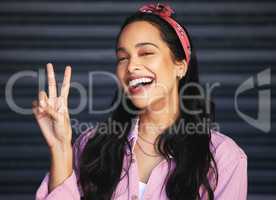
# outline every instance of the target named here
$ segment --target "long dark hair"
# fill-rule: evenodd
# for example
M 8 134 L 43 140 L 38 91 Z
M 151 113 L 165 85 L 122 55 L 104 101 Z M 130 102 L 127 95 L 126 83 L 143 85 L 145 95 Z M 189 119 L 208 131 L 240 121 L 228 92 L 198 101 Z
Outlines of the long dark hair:
M 192 85 L 185 88 L 184 95 L 180 100 L 186 109 L 181 109 L 179 118 L 161 134 L 157 138 L 158 149 L 171 166 L 171 160 L 169 155 L 171 155 L 176 165 L 172 173 L 167 174 L 166 183 L 166 191 L 167 197 L 171 200 L 187 199 L 192 200 L 200 198 L 199 188 L 202 186 L 207 193 L 209 199 L 214 199 L 214 195 L 213 191 L 217 184 L 218 175 L 216 163 L 212 154 L 210 146 L 211 142 L 211 129 L 209 125 L 214 119 L 214 104 L 205 99 L 191 98 L 185 98 L 185 95 L 199 95 L 199 89 L 191 83 L 199 84 L 197 60 L 194 47 L 191 45 L 192 53 L 191 58 L 186 75 L 179 81 L 179 93 L 186 84 Z M 122 93 L 124 98 L 121 98 L 119 106 L 112 113 L 102 124 L 114 123 L 118 123 L 126 127 L 124 132 L 119 134 L 107 129 L 96 130 L 95 135 L 87 143 L 81 156 L 80 169 L 80 180 L 84 195 L 84 199 L 110 200 L 120 180 L 125 152 L 126 145 L 130 150 L 131 146 L 128 140 L 128 135 L 132 127 L 132 120 L 138 115 L 139 109 L 135 107 L 129 99 Z M 171 26 L 157 15 L 137 12 L 132 15 L 125 20 L 117 37 L 116 46 L 121 32 L 128 24 L 137 21 L 146 21 L 157 27 L 160 31 L 161 37 L 167 44 L 170 49 L 175 60 L 181 60 L 185 59 L 185 54 L 180 42 L 176 34 Z M 186 132 L 185 126 L 192 123 L 196 126 L 200 124 L 205 124 L 205 128 L 199 134 L 195 128 L 193 132 Z M 185 120 L 184 128 L 176 129 L 180 124 L 181 120 Z M 198 114 L 187 112 L 193 110 L 199 110 L 200 108 L 202 112 Z M 215 182 L 211 182 L 209 172 L 215 178 Z M 118 89 L 113 101 L 118 98 L 118 94 L 121 89 Z M 129 112 L 130 109 L 136 112 Z

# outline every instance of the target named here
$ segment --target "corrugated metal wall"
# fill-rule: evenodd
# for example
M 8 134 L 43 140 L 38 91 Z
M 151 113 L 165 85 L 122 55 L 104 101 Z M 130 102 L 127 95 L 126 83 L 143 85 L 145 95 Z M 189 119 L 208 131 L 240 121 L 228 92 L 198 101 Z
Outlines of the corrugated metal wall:
M 124 18 L 141 5 L 143 1 L 119 1 L 115 2 L 95 1 L 75 1 L 69 0 L 55 1 L 49 0 L 37 1 L 1 0 L 0 5 L 0 110 L 0 199 L 32 199 L 35 192 L 49 166 L 49 159 L 47 147 L 43 140 L 39 129 L 32 115 L 24 115 L 14 112 L 8 102 L 12 102 L 5 90 L 16 73 L 25 71 L 27 75 L 29 70 L 37 72 L 49 62 L 55 63 L 58 81 L 62 81 L 64 67 L 67 63 L 73 65 L 73 75 L 72 82 L 77 82 L 83 85 L 88 95 L 88 71 L 104 70 L 114 72 L 115 66 L 115 60 L 113 49 L 116 35 Z M 249 199 L 259 199 L 263 195 L 269 195 L 271 199 L 276 196 L 276 137 L 275 132 L 264 133 L 243 121 L 234 110 L 234 95 L 237 88 L 243 81 L 265 69 L 275 67 L 276 61 L 276 1 L 268 1 L 194 0 L 190 1 L 173 1 L 172 7 L 176 9 L 179 19 L 188 26 L 197 50 L 200 65 L 201 81 L 212 83 L 219 82 L 220 86 L 214 90 L 213 96 L 217 105 L 217 119 L 221 126 L 221 131 L 235 139 L 240 146 L 244 149 L 249 158 Z M 15 82 L 12 95 L 16 104 L 25 108 L 30 108 L 32 100 L 36 98 L 38 87 L 38 79 L 26 75 Z M 114 90 L 114 83 L 103 77 L 98 77 L 93 86 L 93 99 L 97 109 L 106 107 L 110 101 Z M 243 110 L 252 115 L 257 114 L 257 90 L 253 90 L 239 100 L 239 105 Z M 70 116 L 77 122 L 95 122 L 103 117 L 98 115 L 89 115 L 88 104 L 80 114 Z M 79 105 L 80 95 L 77 89 L 71 89 L 70 108 L 74 108 Z M 272 74 L 272 84 L 270 88 L 275 85 Z M 276 114 L 272 112 L 272 122 Z M 272 100 L 272 107 L 276 102 Z

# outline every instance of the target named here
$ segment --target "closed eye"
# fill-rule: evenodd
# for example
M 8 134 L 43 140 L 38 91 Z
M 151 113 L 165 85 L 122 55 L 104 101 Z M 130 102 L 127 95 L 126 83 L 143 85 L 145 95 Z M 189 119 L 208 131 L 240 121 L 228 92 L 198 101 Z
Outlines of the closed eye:
M 142 56 L 151 55 L 154 53 L 148 52 L 147 53 L 143 53 L 139 54 Z
M 123 58 L 119 58 L 118 57 L 117 62 L 124 61 L 122 60 L 127 59 L 127 57 L 121 57 Z
M 143 56 L 152 55 L 155 53 L 149 52 L 144 52 L 146 53 L 141 53 L 140 56 Z M 126 59 L 129 59 L 126 57 L 120 57 L 122 58 L 118 58 L 117 61 L 118 62 L 120 62 Z

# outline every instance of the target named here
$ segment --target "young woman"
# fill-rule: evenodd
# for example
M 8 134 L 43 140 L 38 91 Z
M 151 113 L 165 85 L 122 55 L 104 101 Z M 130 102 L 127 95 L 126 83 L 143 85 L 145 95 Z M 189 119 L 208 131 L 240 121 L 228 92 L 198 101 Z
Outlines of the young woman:
M 52 200 L 57 199 L 76 200 L 80 199 L 93 200 L 107 200 L 111 199 L 122 200 L 136 199 L 153 200 L 187 200 L 202 199 L 245 200 L 247 196 L 247 157 L 243 150 L 229 137 L 208 126 L 214 121 L 213 105 L 207 102 L 207 98 L 199 99 L 199 85 L 196 56 L 189 36 L 186 29 L 176 21 L 172 15 L 173 10 L 167 5 L 161 4 L 147 4 L 140 8 L 138 12 L 127 18 L 118 35 L 116 45 L 117 66 L 116 75 L 121 85 L 113 102 L 115 106 L 119 97 L 120 101 L 108 119 L 99 126 L 83 132 L 71 146 L 72 133 L 67 104 L 71 72 L 70 66 L 66 67 L 64 81 L 60 97 L 57 97 L 56 86 L 52 64 L 47 65 L 49 85 L 49 95 L 42 91 L 39 94 L 39 102 L 33 101 L 33 111 L 51 152 L 51 167 L 41 184 L 36 193 L 36 200 Z M 106 129 L 113 124 L 118 124 L 125 129 Z M 197 128 L 205 126 L 201 131 Z

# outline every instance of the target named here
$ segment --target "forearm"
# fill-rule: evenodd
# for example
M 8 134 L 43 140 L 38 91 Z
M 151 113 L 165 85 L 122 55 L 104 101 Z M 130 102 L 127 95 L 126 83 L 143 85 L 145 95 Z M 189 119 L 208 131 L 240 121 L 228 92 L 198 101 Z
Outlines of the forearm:
M 48 187 L 49 191 L 50 192 L 59 185 L 64 182 L 64 180 L 70 176 L 72 174 L 73 170 L 73 155 L 72 148 L 71 144 L 61 148 L 50 149 L 51 155 L 51 162 L 49 179 L 49 183 Z

